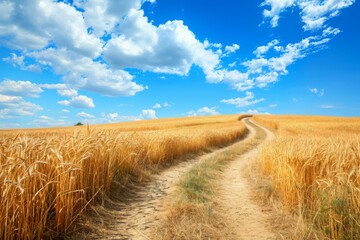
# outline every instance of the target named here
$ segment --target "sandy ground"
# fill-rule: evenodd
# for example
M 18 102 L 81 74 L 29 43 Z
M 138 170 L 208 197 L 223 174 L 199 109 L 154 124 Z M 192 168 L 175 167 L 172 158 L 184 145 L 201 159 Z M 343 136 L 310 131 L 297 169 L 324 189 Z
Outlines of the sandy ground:
M 229 163 L 219 178 L 218 185 L 219 192 L 216 201 L 220 211 L 221 211 L 226 218 L 227 232 L 223 239 L 242 239 L 251 240 L 277 239 L 274 233 L 271 232 L 270 217 L 266 213 L 266 209 L 263 209 L 251 199 L 251 195 L 252 189 L 249 183 L 244 170 L 248 165 L 248 163 L 256 157 L 259 151 L 259 146 L 235 160 Z M 268 133 L 264 142 L 270 141 L 275 136 L 269 130 L 262 128 Z M 256 131 L 248 125 L 248 127 L 252 132 Z

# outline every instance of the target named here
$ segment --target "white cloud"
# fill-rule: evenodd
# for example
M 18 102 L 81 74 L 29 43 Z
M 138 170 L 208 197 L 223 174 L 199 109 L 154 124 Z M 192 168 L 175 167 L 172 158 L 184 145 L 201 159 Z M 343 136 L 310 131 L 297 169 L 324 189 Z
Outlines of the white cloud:
M 155 105 L 151 108 L 155 109 L 159 109 L 163 107 L 168 107 L 171 105 L 169 103 L 165 102 L 162 104 L 158 103 L 154 104 Z
M 310 88 L 309 91 L 314 94 L 320 97 L 323 96 L 324 96 L 325 93 L 324 89 Z
M 278 46 L 278 41 L 274 40 L 263 46 L 257 48 L 254 53 L 258 57 L 244 62 L 241 64 L 247 68 L 247 80 L 243 86 L 244 89 L 250 89 L 255 86 L 263 88 L 274 82 L 278 81 L 279 77 L 288 73 L 287 68 L 296 61 L 303 58 L 312 53 L 324 48 L 326 43 L 330 40 L 330 38 L 336 35 L 340 32 L 338 29 L 329 27 L 323 30 L 320 35 L 307 37 L 296 43 L 290 43 L 284 46 Z M 271 57 L 267 58 L 263 56 L 271 48 L 275 48 L 276 54 Z
M 82 14 L 73 7 L 62 2 L 56 2 L 49 0 L 38 1 L 34 0 L 13 2 L 7 18 L 1 20 L 2 27 L 0 33 L 0 43 L 6 46 L 14 49 L 29 50 L 39 50 L 44 48 L 50 44 L 54 44 L 58 47 L 63 47 L 80 54 L 91 57 L 96 57 L 100 55 L 102 46 L 100 39 L 88 33 Z
M 64 49 L 58 49 L 50 48 L 43 51 L 32 53 L 28 55 L 35 58 L 43 65 L 52 67 L 57 74 L 64 76 L 64 81 L 73 88 L 87 90 L 99 93 L 103 95 L 112 96 L 125 96 L 134 95 L 138 92 L 143 90 L 144 87 L 133 82 L 133 77 L 128 72 L 121 70 L 111 70 L 105 63 L 96 62 L 89 58 L 80 56 Z
M 204 116 L 217 115 L 220 113 L 216 111 L 217 107 L 211 107 L 213 108 L 206 107 L 202 107 L 204 108 L 201 108 L 195 111 L 196 110 L 192 110 L 188 112 L 187 113 L 188 116 Z
M 264 17 L 271 18 L 271 26 L 274 27 L 278 26 L 278 21 L 280 17 L 280 13 L 284 11 L 285 9 L 289 7 L 294 6 L 294 0 L 266 0 L 260 5 L 263 6 L 270 6 L 271 8 L 270 10 L 266 9 L 263 12 Z
M 250 109 L 245 113 L 254 114 L 259 114 L 259 111 L 255 109 Z
M 58 94 L 61 96 L 69 97 L 73 97 L 78 96 L 78 94 L 77 90 L 73 89 L 64 89 L 60 90 L 57 90 Z
M 285 11 L 289 8 L 294 8 L 296 7 L 300 9 L 300 15 L 304 24 L 303 29 L 306 30 L 317 30 L 325 27 L 326 23 L 329 19 L 338 15 L 341 10 L 350 6 L 356 1 L 354 0 L 325 0 L 321 1 L 317 0 L 316 1 L 310 0 L 265 0 L 262 4 L 262 6 L 270 6 L 270 10 L 266 9 L 263 12 L 264 18 L 271 18 L 271 26 L 274 27 L 278 26 L 278 21 L 280 18 L 280 14 Z
M 35 98 L 39 97 L 40 93 L 44 91 L 38 86 L 39 85 L 34 84 L 29 81 L 22 81 L 6 80 L 1 82 L 0 83 L 0 94 L 3 94 L 13 96 L 30 97 Z
M 68 113 L 71 112 L 67 109 L 62 109 L 61 112 L 66 113 Z
M 233 67 L 238 63 L 236 61 L 233 62 L 228 65 L 229 67 Z
M 86 119 L 88 123 L 96 124 L 103 123 L 124 122 L 125 121 L 135 121 L 142 120 L 142 117 L 140 116 L 127 116 L 121 115 L 117 112 L 109 113 L 102 112 L 104 113 L 101 113 L 101 117 L 100 118 L 96 118 Z
M 256 99 L 254 99 L 255 97 L 253 93 L 248 91 L 246 92 L 246 96 L 242 98 L 238 98 L 228 99 L 221 100 L 221 102 L 226 104 L 235 105 L 237 108 L 244 107 L 256 104 L 261 102 L 265 100 L 264 98 Z
M 220 61 L 218 55 L 211 50 L 205 48 L 210 46 L 209 43 L 202 43 L 196 39 L 194 33 L 189 30 L 187 26 L 185 26 L 181 20 L 169 21 L 157 27 L 150 23 L 142 10 L 136 10 L 132 9 L 121 27 L 121 35 L 110 40 L 104 49 L 105 59 L 113 66 L 119 68 L 134 68 L 161 73 L 168 73 L 182 75 L 186 75 L 193 64 L 200 66 L 207 75 L 207 71 L 213 71 Z
M 37 112 L 42 110 L 42 107 L 33 103 L 24 100 L 22 97 L 18 96 L 9 96 L 0 94 L 0 112 L 1 118 L 10 118 L 20 116 L 31 116 L 35 114 Z
M 91 119 L 92 118 L 96 118 L 94 116 L 85 112 L 80 112 L 76 114 L 78 115 L 77 116 L 84 118 Z
M 94 108 L 95 106 L 92 99 L 88 97 L 83 95 L 81 95 L 73 97 L 69 100 L 58 101 L 58 104 L 66 106 L 71 106 L 77 108 Z
M 261 46 L 257 47 L 255 51 L 253 53 L 258 57 L 256 58 L 260 58 L 261 57 L 271 49 L 275 47 L 279 44 L 279 42 L 276 38 L 275 40 L 273 40 L 266 45 L 265 46 Z M 279 50 L 281 49 L 276 49 Z
M 117 113 L 110 113 L 107 115 L 111 122 L 112 121 L 113 121 L 119 118 L 119 114 Z
M 63 90 L 67 88 L 68 87 L 64 84 L 38 84 L 38 86 L 44 89 L 59 90 Z
M 225 52 L 224 55 L 226 56 L 232 53 L 234 53 L 240 49 L 240 46 L 238 44 L 234 44 L 230 46 L 226 46 L 225 48 Z
M 50 117 L 45 115 L 42 115 L 38 117 L 39 119 L 46 120 L 50 120 L 51 118 Z
M 123 116 L 116 112 L 112 113 L 107 114 L 103 113 L 103 119 L 99 119 L 100 122 L 117 122 L 130 121 L 134 121 L 141 120 L 142 119 L 141 115 L 139 116 Z
M 275 108 L 279 105 L 277 104 L 270 104 L 269 107 L 271 108 Z
M 123 21 L 123 18 L 127 16 L 128 12 L 132 9 L 140 9 L 142 3 L 147 1 L 137 0 L 123 0 L 119 1 L 105 0 L 98 0 L 96 1 L 77 1 L 74 5 L 84 10 L 84 16 L 85 22 L 87 27 L 92 27 L 93 31 L 96 36 L 102 36 L 107 33 L 113 33 L 117 25 Z M 154 3 L 156 0 L 148 0 L 148 2 Z
M 157 103 L 153 106 L 154 109 L 158 109 L 161 108 L 161 104 Z
M 5 58 L 2 59 L 2 60 L 10 64 L 14 67 L 18 67 L 23 70 L 35 72 L 40 72 L 42 71 L 40 66 L 37 64 L 26 64 L 24 60 L 26 58 L 23 56 L 17 56 L 17 54 L 13 53 L 9 54 L 12 56 Z
M 103 45 L 106 43 L 97 36 L 88 32 L 88 27 L 95 31 L 97 26 L 89 26 L 89 22 L 95 23 L 99 22 L 95 15 L 87 17 L 88 11 L 83 12 L 79 11 L 71 5 L 60 2 L 54 2 L 50 0 L 44 0 L 40 2 L 34 0 L 30 0 L 25 2 L 14 2 L 0 1 L 0 8 L 7 11 L 0 20 L 0 44 L 9 48 L 21 50 L 23 55 L 19 56 L 14 54 L 4 60 L 23 69 L 32 70 L 36 70 L 40 65 L 53 69 L 56 74 L 64 76 L 64 80 L 70 87 L 78 89 L 84 89 L 111 96 L 123 96 L 134 95 L 137 91 L 142 91 L 144 87 L 132 82 L 133 78 L 129 73 L 119 69 L 111 69 L 107 64 L 102 61 L 94 61 L 93 59 L 99 57 L 103 50 Z M 79 0 L 76 4 L 80 6 L 84 6 L 85 10 L 92 11 L 104 11 L 100 8 L 92 9 L 85 6 L 95 4 L 99 5 L 104 4 L 109 7 L 104 14 L 109 14 L 117 19 L 114 26 L 123 21 L 123 16 L 119 14 L 122 8 L 124 14 L 133 7 L 140 8 L 143 1 L 138 0 L 110 1 L 101 0 L 85 2 Z M 31 65 L 25 64 L 27 58 L 34 60 L 38 63 Z M 118 29 L 109 28 L 117 32 Z M 106 21 L 103 24 L 108 25 Z
M 105 60 L 114 68 L 133 68 L 160 73 L 187 75 L 192 65 L 197 65 L 204 71 L 207 81 L 214 83 L 223 81 L 227 82 L 235 88 L 235 85 L 246 80 L 246 76 L 237 70 L 229 71 L 220 67 L 221 50 L 216 48 L 223 47 L 219 44 L 215 44 L 209 43 L 206 39 L 202 44 L 183 22 L 178 20 L 167 22 L 158 26 L 154 26 L 144 15 L 144 11 L 132 9 L 129 14 L 121 26 L 121 34 L 109 40 L 104 49 Z M 226 48 L 228 53 L 235 51 L 240 47 L 235 44 Z
M 156 119 L 157 117 L 156 115 L 156 111 L 152 109 L 144 109 L 146 110 L 142 110 L 140 116 L 141 119 Z

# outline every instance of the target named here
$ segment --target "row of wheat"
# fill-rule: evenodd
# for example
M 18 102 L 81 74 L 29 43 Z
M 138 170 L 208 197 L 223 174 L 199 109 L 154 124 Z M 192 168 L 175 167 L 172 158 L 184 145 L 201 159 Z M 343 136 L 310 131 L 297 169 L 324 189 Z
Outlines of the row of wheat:
M 290 209 L 306 219 L 311 228 L 319 230 L 324 237 L 331 239 L 360 239 L 360 118 L 295 117 L 260 116 L 255 119 L 269 126 L 277 125 L 277 138 L 262 149 L 261 157 L 263 171 L 271 177 L 274 188 L 285 205 Z
M 51 238 L 65 233 L 70 230 L 76 220 L 93 200 L 109 193 L 114 180 L 125 185 L 130 176 L 139 178 L 149 165 L 161 164 L 189 153 L 197 153 L 212 147 L 232 142 L 245 134 L 246 130 L 245 126 L 234 116 L 210 121 L 206 125 L 206 118 L 193 126 L 185 126 L 180 119 L 164 130 L 150 131 L 120 131 L 110 127 L 100 130 L 81 129 L 71 133 L 72 129 L 67 129 L 65 134 L 60 131 L 44 130 L 32 131 L 22 134 L 6 131 L 0 138 L 0 239 L 26 239 Z

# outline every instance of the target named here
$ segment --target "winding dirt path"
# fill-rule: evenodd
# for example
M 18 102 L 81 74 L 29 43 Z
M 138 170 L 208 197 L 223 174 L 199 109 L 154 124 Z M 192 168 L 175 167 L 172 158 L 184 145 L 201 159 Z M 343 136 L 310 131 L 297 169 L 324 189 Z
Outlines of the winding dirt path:
M 229 146 L 201 156 L 192 160 L 180 163 L 156 175 L 148 182 L 131 190 L 126 197 L 125 201 L 109 203 L 107 207 L 96 210 L 100 212 L 96 223 L 91 223 L 91 228 L 97 230 L 75 236 L 75 239 L 150 239 L 152 231 L 162 218 L 161 213 L 165 211 L 165 206 L 163 205 L 174 190 L 180 176 L 190 170 L 193 165 L 212 156 L 228 149 Z M 228 164 L 217 181 L 219 192 L 215 200 L 220 211 L 223 212 L 226 218 L 226 229 L 224 239 L 276 239 L 275 235 L 271 231 L 270 222 L 268 217 L 256 203 L 251 198 L 252 189 L 243 170 L 246 168 L 249 161 L 255 158 L 259 150 L 258 146 Z M 256 130 L 246 123 L 249 133 L 245 139 L 250 139 L 256 137 Z M 271 140 L 274 136 L 270 131 L 257 125 L 266 131 L 267 136 L 264 142 Z
M 126 198 L 126 200 L 119 203 L 113 203 L 109 206 L 103 209 L 98 209 L 100 217 L 96 224 L 91 223 L 91 227 L 97 230 L 89 232 L 80 236 L 75 236 L 76 239 L 150 239 L 151 231 L 161 218 L 159 213 L 165 211 L 163 204 L 165 199 L 174 189 L 181 175 L 189 171 L 192 166 L 202 160 L 220 152 L 227 150 L 232 145 L 216 150 L 210 153 L 200 156 L 195 159 L 180 163 L 156 175 L 148 182 L 133 189 L 131 193 Z M 254 136 L 254 130 L 253 130 L 245 137 L 249 138 Z
M 227 234 L 223 239 L 237 239 L 254 240 L 277 239 L 276 235 L 271 230 L 269 217 L 266 213 L 266 211 L 256 204 L 251 198 L 252 187 L 251 187 L 244 171 L 250 161 L 256 157 L 259 151 L 259 145 L 257 147 L 239 157 L 239 158 L 229 163 L 219 178 L 218 183 L 219 192 L 216 201 L 218 204 L 220 211 L 224 213 L 227 221 L 226 224 L 228 229 Z M 266 138 L 264 142 L 269 141 L 274 138 L 273 133 L 257 124 L 253 122 L 253 123 L 266 131 Z M 251 126 L 247 125 L 251 132 L 255 131 Z

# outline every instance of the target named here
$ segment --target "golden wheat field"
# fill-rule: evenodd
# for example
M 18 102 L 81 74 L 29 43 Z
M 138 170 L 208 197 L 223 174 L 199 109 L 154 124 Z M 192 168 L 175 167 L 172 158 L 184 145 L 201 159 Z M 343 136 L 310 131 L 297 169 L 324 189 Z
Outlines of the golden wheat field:
M 65 234 L 70 231 L 75 222 L 85 211 L 88 206 L 103 196 L 109 195 L 114 181 L 126 184 L 131 181 L 139 181 L 149 170 L 169 163 L 190 154 L 197 154 L 204 151 L 233 142 L 246 134 L 246 128 L 237 115 L 201 117 L 156 120 L 92 126 L 46 129 L 28 129 L 0 131 L 0 217 L 0 239 L 27 239 L 50 238 Z
M 360 239 L 360 118 L 318 117 L 292 116 L 256 116 L 255 120 L 260 123 L 276 130 L 277 136 L 275 140 L 263 147 L 260 157 L 263 172 L 271 177 L 274 189 L 288 209 L 298 214 L 300 218 L 305 219 L 309 225 L 309 230 L 319 230 L 325 239 Z

